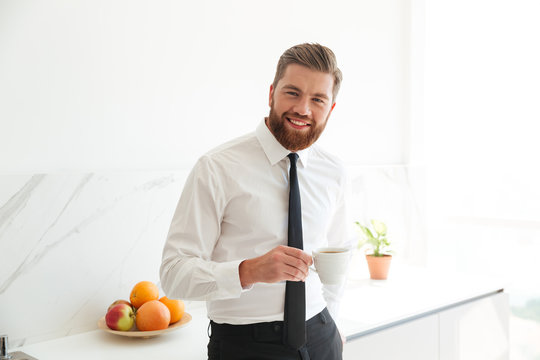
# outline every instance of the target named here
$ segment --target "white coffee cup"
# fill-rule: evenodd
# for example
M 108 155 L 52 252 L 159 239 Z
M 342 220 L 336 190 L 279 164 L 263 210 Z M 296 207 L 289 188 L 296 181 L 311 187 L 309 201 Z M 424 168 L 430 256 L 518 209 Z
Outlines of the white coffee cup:
M 313 259 L 315 268 L 311 267 L 309 268 L 318 274 L 322 283 L 327 285 L 338 284 L 344 281 L 348 266 L 350 255 L 350 249 L 339 247 L 323 247 L 325 248 L 320 248 L 312 252 Z

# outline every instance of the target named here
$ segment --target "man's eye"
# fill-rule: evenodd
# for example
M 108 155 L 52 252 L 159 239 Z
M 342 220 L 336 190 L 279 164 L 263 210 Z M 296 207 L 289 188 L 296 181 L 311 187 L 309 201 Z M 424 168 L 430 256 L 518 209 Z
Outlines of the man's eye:
M 324 101 L 323 100 L 318 98 L 314 98 L 313 101 L 320 103 L 324 103 Z
M 287 94 L 294 96 L 298 96 L 298 93 L 297 93 L 293 91 L 288 91 Z

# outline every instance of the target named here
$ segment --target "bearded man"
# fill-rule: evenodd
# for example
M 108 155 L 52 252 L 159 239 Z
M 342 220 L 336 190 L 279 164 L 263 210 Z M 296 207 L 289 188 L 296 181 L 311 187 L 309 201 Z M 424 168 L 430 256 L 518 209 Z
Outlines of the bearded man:
M 275 77 L 269 92 L 270 114 L 257 127 L 256 131 L 226 143 L 210 151 L 198 160 L 187 180 L 172 221 L 164 249 L 160 273 L 162 287 L 169 298 L 206 301 L 211 330 L 208 351 L 208 359 L 341 359 L 343 342 L 334 320 L 342 291 L 342 285 L 323 285 L 317 275 L 309 271 L 312 250 L 323 247 L 351 247 L 351 240 L 347 233 L 345 195 L 346 180 L 344 168 L 339 160 L 315 144 L 322 133 L 334 108 L 342 77 L 333 52 L 327 47 L 317 44 L 301 44 L 286 50 L 279 60 Z

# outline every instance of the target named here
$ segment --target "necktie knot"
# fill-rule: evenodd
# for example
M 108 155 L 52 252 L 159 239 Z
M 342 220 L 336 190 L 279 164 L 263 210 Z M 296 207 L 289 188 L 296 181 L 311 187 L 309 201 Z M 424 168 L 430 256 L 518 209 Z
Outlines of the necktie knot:
M 296 153 L 290 153 L 287 155 L 290 160 L 291 164 L 296 164 L 297 161 L 299 157 L 300 156 Z

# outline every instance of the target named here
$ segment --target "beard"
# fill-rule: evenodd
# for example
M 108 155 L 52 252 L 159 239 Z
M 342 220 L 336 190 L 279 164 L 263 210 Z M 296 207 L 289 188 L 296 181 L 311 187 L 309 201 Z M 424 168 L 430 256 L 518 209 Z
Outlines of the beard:
M 325 128 L 329 115 L 327 117 L 323 123 L 319 124 L 312 121 L 307 131 L 296 131 L 286 126 L 287 118 L 290 113 L 284 113 L 280 116 L 276 113 L 272 102 L 267 124 L 274 136 L 283 147 L 293 152 L 305 149 L 312 145 L 320 136 Z M 307 117 L 295 113 L 290 116 L 305 120 Z

